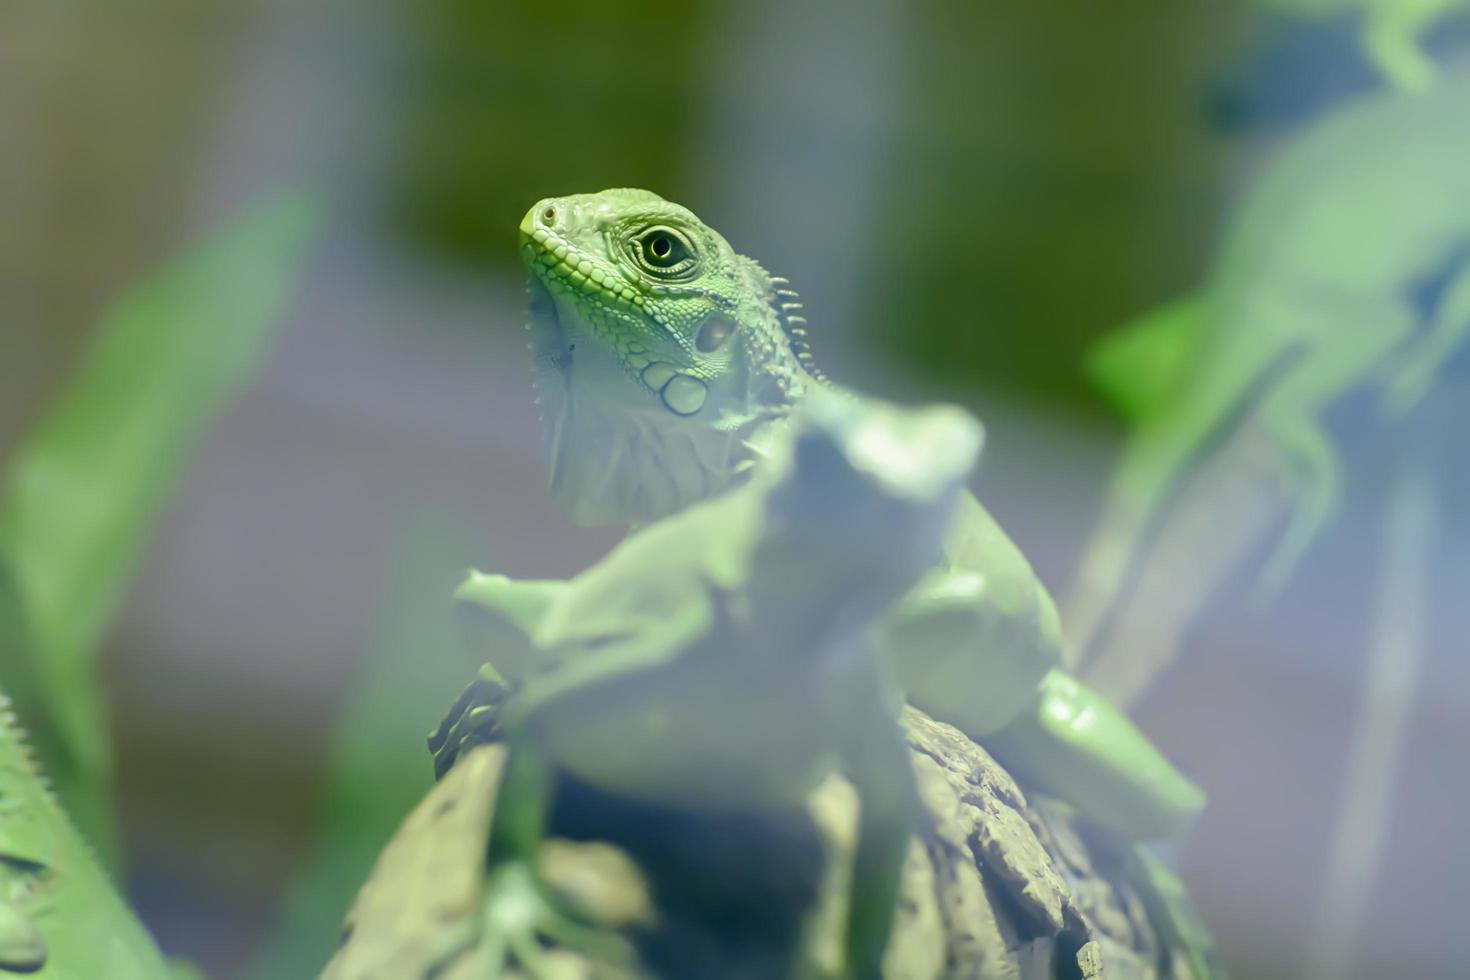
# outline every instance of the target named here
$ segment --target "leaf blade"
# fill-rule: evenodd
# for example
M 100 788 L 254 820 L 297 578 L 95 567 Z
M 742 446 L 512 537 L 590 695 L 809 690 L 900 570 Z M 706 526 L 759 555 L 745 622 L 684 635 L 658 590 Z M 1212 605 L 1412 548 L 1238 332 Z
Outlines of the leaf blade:
M 280 321 L 319 215 L 313 196 L 300 191 L 260 207 L 171 260 L 109 309 L 74 376 L 10 461 L 0 505 L 0 562 L 18 594 L 25 620 L 21 654 L 8 660 L 29 677 L 6 676 L 17 696 L 17 710 L 63 800 L 89 838 L 105 854 L 110 853 L 108 744 L 96 668 L 101 637 L 116 611 L 154 521 L 218 408 L 251 377 Z

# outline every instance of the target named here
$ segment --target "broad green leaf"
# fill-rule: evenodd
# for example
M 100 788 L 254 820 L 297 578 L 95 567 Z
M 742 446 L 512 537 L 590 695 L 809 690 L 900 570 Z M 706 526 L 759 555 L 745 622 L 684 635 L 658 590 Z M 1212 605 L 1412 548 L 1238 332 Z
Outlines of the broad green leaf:
M 10 462 L 0 503 L 0 589 L 9 578 L 25 615 L 20 649 L 0 658 L 23 725 L 30 730 L 43 766 L 84 833 L 105 856 L 111 853 L 108 740 L 96 666 L 100 640 L 122 597 L 154 519 L 181 475 L 193 446 L 220 407 L 253 373 L 291 294 L 318 212 L 311 198 L 294 195 L 251 212 L 210 238 L 189 248 L 121 299 L 104 317 L 76 373 Z
M 317 976 L 333 952 L 348 908 L 393 832 L 433 784 L 433 764 L 425 739 L 475 672 L 471 659 L 461 653 L 465 642 L 451 611 L 451 595 L 481 552 L 474 529 L 443 515 L 423 511 L 406 519 L 393 582 L 382 604 L 376 642 L 359 667 L 334 726 L 328 760 L 329 773 L 315 814 L 315 848 L 288 887 L 280 924 L 245 975 L 253 980 Z
M 1205 307 L 1203 297 L 1192 295 L 1166 305 L 1122 326 L 1096 343 L 1086 357 L 1085 372 L 1090 381 L 1129 422 L 1136 423 L 1162 410 L 1187 372 L 1200 338 Z

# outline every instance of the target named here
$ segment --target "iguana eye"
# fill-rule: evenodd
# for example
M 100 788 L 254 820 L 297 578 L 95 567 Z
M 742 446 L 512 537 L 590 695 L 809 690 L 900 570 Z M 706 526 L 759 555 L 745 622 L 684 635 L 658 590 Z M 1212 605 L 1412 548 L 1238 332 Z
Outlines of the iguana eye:
M 672 269 L 692 258 L 690 249 L 680 236 L 668 229 L 656 228 L 647 232 L 642 236 L 641 245 L 642 258 L 648 265 L 658 269 Z

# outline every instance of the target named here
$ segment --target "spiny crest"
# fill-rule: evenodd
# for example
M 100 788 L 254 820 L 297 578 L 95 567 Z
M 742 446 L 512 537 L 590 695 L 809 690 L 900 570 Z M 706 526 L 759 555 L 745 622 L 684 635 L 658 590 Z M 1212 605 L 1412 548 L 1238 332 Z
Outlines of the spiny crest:
M 790 288 L 790 281 L 784 277 L 770 276 L 780 323 L 790 349 L 803 369 L 818 382 L 824 384 L 830 383 L 824 373 L 815 365 L 808 338 L 807 321 L 802 314 L 804 307 L 797 292 Z
M 654 192 L 641 188 L 627 187 L 607 188 L 595 195 L 585 195 L 590 197 L 597 196 L 620 200 L 625 203 L 666 203 L 666 199 Z
M 56 800 L 52 782 L 41 766 L 31 745 L 27 734 L 14 710 L 13 703 L 6 695 L 0 693 L 0 738 L 9 740 L 23 764 L 37 780 L 46 794 Z

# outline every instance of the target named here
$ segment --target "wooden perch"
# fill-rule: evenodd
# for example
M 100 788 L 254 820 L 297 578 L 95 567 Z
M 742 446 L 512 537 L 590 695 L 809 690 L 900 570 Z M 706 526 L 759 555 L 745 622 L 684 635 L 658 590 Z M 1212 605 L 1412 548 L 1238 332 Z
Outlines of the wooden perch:
M 1174 947 L 1127 872 L 1127 849 L 1108 846 L 1047 800 L 1028 802 L 1008 773 L 960 731 L 907 708 L 905 720 L 923 806 L 923 826 L 911 841 L 901 901 L 883 972 L 893 980 L 1053 978 L 1194 978 L 1190 957 Z M 846 867 L 855 835 L 857 799 L 848 783 L 833 777 L 815 791 L 804 810 L 732 819 L 701 816 L 634 804 L 575 786 L 563 786 L 553 825 L 557 836 L 542 844 L 539 873 L 555 894 L 589 923 L 632 939 L 641 957 L 635 977 L 831 977 L 842 948 Z M 322 980 L 485 980 L 475 958 L 486 845 L 505 748 L 487 744 L 468 753 L 410 814 L 386 848 L 348 915 L 341 945 Z M 558 978 L 608 978 L 628 976 L 563 949 L 548 952 Z

